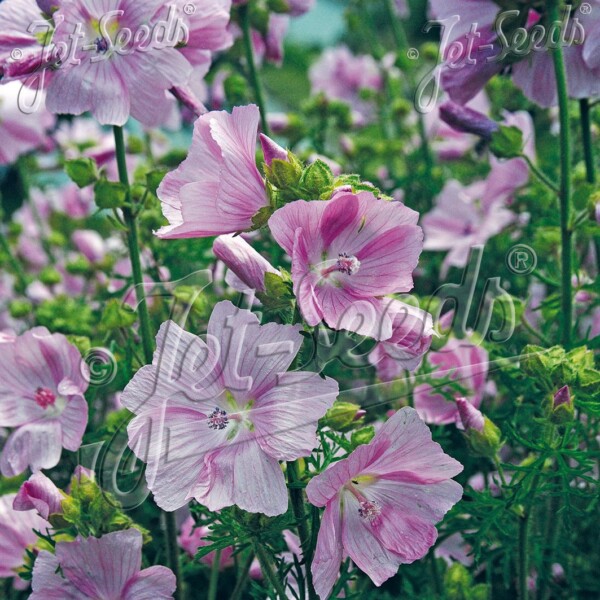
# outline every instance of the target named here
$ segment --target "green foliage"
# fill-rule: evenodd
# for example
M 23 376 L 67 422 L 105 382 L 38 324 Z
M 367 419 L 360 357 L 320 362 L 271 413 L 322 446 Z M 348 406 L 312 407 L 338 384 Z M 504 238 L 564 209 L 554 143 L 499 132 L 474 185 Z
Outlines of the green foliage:
M 79 158 L 66 161 L 65 164 L 65 171 L 69 178 L 81 188 L 86 187 L 96 182 L 99 176 L 96 164 L 94 160 L 90 158 Z

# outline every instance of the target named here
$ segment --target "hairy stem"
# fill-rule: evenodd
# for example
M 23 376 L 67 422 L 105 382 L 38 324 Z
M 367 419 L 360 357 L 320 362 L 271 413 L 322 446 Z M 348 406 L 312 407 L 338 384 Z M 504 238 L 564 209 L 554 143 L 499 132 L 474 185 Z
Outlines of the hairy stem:
M 558 186 L 535 165 L 527 155 L 523 154 L 522 153 L 521 158 L 525 160 L 531 172 L 535 176 L 554 193 L 559 194 L 560 190 Z
M 211 569 L 208 594 L 208 600 L 217 600 L 219 574 L 221 559 L 222 549 L 220 548 L 216 550 Z
M 274 589 L 281 600 L 286 600 L 287 595 L 285 591 L 285 587 L 276 574 L 273 569 L 271 558 L 265 548 L 256 537 L 252 542 L 254 551 L 261 567 L 262 572 L 268 584 Z
M 122 209 L 127 232 L 127 239 L 132 271 L 133 282 L 135 287 L 135 294 L 138 304 L 138 313 L 141 337 L 145 360 L 147 364 L 152 363 L 153 351 L 153 338 L 145 293 L 143 286 L 143 280 L 137 224 L 131 205 Z M 114 132 L 118 169 L 120 182 L 128 187 L 129 183 L 126 161 L 126 156 L 123 131 L 122 127 L 114 126 Z
M 252 42 L 248 10 L 248 6 L 244 4 L 239 7 L 240 22 L 243 33 L 243 39 L 247 65 L 250 82 L 254 92 L 255 100 L 259 108 L 261 121 L 261 128 L 263 133 L 268 136 L 270 135 L 262 86 L 256 66 Z
M 238 574 L 235 587 L 229 600 L 240 600 L 245 589 L 247 584 L 248 577 L 252 563 L 255 557 L 254 552 L 250 551 L 247 556 L 245 561 L 240 570 Z
M 318 597 L 314 588 L 311 569 L 312 555 L 311 556 L 310 545 L 311 537 L 307 523 L 302 489 L 298 487 L 290 487 L 289 491 L 291 500 L 292 509 L 297 525 L 306 573 L 306 583 L 309 600 L 317 600 Z M 298 461 L 287 463 L 288 480 L 290 484 L 297 483 L 300 479 L 300 472 Z
M 562 47 L 559 42 L 552 51 L 558 98 L 560 129 L 560 208 L 561 230 L 562 287 L 561 316 L 561 341 L 567 349 L 571 347 L 572 335 L 573 303 L 571 278 L 572 274 L 572 247 L 573 239 L 570 220 L 571 216 L 571 165 L 572 157 L 568 93 L 566 72 Z M 548 13 L 551 24 L 560 21 L 558 0 L 548 0 Z

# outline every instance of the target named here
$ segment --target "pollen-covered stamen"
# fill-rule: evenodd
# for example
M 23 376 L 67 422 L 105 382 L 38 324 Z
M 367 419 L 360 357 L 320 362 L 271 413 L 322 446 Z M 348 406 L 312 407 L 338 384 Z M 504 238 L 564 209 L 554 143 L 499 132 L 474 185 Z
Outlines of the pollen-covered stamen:
M 376 501 L 362 500 L 360 504 L 358 511 L 360 517 L 367 520 L 371 523 L 378 518 L 381 514 L 381 507 Z
M 56 400 L 56 396 L 50 389 L 42 387 L 38 387 L 34 395 L 34 399 L 37 404 L 44 409 L 54 405 Z
M 107 40 L 103 37 L 99 37 L 94 40 L 95 47 L 96 45 L 96 50 L 98 54 L 104 54 L 108 51 L 109 47 L 109 44 Z
M 335 264 L 322 271 L 322 276 L 327 276 L 331 273 L 336 272 L 340 272 L 349 275 L 355 274 L 360 269 L 360 261 L 355 256 L 344 253 L 338 253 L 338 259 Z
M 207 419 L 209 428 L 216 430 L 222 430 L 226 428 L 229 423 L 229 419 L 226 412 L 216 407 L 214 411 L 209 415 Z

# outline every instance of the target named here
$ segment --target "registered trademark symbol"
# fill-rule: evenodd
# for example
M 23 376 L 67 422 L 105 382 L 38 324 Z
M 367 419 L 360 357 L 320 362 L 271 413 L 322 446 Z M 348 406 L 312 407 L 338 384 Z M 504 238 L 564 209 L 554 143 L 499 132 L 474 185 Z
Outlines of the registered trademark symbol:
M 13 60 L 20 60 L 23 56 L 23 52 L 21 49 L 17 48 L 16 48 L 11 51 L 11 55 L 10 55 Z
M 189 3 L 184 6 L 184 10 L 185 14 L 190 15 L 194 14 L 196 12 L 196 8 L 194 4 Z
M 583 3 L 580 7 L 579 9 L 582 14 L 587 15 L 591 14 L 592 10 L 592 6 L 588 3 Z
M 520 275 L 526 275 L 532 273 L 535 269 L 537 265 L 537 256 L 534 250 L 530 247 L 524 244 L 517 244 L 510 249 L 506 256 L 506 264 L 508 268 L 512 273 Z

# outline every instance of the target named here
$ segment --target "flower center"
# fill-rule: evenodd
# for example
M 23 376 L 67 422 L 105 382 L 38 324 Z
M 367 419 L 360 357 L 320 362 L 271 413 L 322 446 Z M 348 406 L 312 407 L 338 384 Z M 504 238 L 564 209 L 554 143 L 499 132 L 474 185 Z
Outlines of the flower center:
M 371 523 L 377 519 L 381 514 L 381 507 L 376 501 L 362 500 L 360 504 L 358 511 L 360 517 L 367 520 Z
M 227 415 L 227 412 L 216 407 L 214 411 L 209 415 L 207 419 L 209 428 L 216 430 L 224 430 L 229 424 L 229 419 Z
M 98 54 L 104 54 L 108 51 L 109 47 L 109 42 L 108 44 L 107 40 L 102 37 L 97 37 L 94 41 L 94 42 L 96 46 L 96 50 Z
M 42 387 L 38 387 L 34 395 L 34 399 L 37 404 L 44 409 L 54 405 L 56 400 L 56 396 L 50 389 Z
M 338 258 L 335 264 L 323 270 L 321 274 L 325 277 L 334 272 L 340 272 L 349 275 L 355 274 L 360 269 L 360 261 L 354 256 L 344 252 L 338 254 Z

